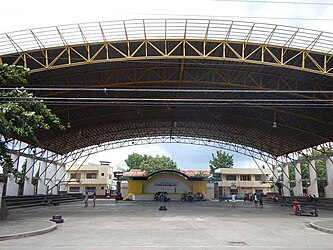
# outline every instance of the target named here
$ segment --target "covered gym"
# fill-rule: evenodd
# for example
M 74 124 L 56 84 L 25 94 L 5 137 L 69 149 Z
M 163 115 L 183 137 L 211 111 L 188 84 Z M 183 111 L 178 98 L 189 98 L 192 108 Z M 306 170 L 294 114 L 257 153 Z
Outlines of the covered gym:
M 310 170 L 309 189 L 314 195 L 318 195 L 315 161 L 320 158 L 325 158 L 327 168 L 325 196 L 333 198 L 333 172 L 332 155 L 323 149 L 332 148 L 333 128 L 332 106 L 333 82 L 333 34 L 293 27 L 236 21 L 189 19 L 147 19 L 89 23 L 58 26 L 0 34 L 0 63 L 20 65 L 30 69 L 29 84 L 24 87 L 48 105 L 61 119 L 66 130 L 53 129 L 39 132 L 40 150 L 26 152 L 28 146 L 20 147 L 17 142 L 13 147 L 13 154 L 15 159 L 23 155 L 37 160 L 29 162 L 31 170 L 26 173 L 33 176 L 37 170 L 31 166 L 42 161 L 40 174 L 47 168 L 53 169 L 47 180 L 40 176 L 38 185 L 42 187 L 38 192 L 42 194 L 55 187 L 64 176 L 63 164 L 72 164 L 79 159 L 104 150 L 134 145 L 156 143 L 183 143 L 217 147 L 237 152 L 265 162 L 271 169 L 274 175 L 273 182 L 277 181 L 278 170 L 283 172 L 284 188 L 288 189 L 289 179 L 288 166 L 292 165 L 296 170 L 296 195 L 301 194 L 303 189 L 300 169 L 300 155 Z M 310 158 L 306 152 L 315 149 L 323 153 L 316 158 Z M 3 90 L 17 87 L 1 86 Z M 8 183 L 14 181 L 8 177 Z

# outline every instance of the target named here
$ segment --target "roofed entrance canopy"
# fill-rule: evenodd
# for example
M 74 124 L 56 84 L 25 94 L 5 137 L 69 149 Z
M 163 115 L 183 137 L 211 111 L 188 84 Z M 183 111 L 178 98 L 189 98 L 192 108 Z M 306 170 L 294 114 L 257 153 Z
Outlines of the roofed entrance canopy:
M 64 131 L 54 130 L 39 133 L 38 137 L 44 148 L 62 154 L 78 149 L 105 142 L 134 138 L 165 136 L 181 136 L 226 141 L 258 149 L 276 156 L 332 141 L 333 137 L 332 95 L 333 91 L 333 41 L 333 34 L 282 26 L 252 23 L 215 20 L 162 20 L 154 19 L 78 24 L 0 34 L 0 62 L 25 66 L 31 69 L 28 88 L 46 103 L 69 128 Z

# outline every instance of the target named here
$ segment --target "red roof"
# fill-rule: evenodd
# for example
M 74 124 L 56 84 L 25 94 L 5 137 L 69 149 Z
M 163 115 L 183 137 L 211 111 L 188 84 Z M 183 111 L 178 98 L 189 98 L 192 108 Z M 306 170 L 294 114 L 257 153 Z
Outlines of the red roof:
M 205 176 L 207 177 L 210 176 L 210 171 L 208 170 L 179 170 L 183 173 L 191 177 L 193 177 L 198 174 L 202 174 L 201 173 Z
M 144 176 L 145 172 L 139 169 L 134 169 L 130 170 L 130 171 L 123 174 L 123 176 L 128 177 L 135 177 Z
M 210 176 L 210 171 L 208 170 L 181 170 L 179 171 L 185 174 L 190 177 L 194 177 L 197 174 L 201 174 L 199 173 L 205 174 L 203 175 L 207 177 Z M 144 176 L 145 174 L 145 172 L 141 170 L 137 169 L 133 169 L 128 172 L 124 173 L 123 176 L 128 177 L 137 177 Z

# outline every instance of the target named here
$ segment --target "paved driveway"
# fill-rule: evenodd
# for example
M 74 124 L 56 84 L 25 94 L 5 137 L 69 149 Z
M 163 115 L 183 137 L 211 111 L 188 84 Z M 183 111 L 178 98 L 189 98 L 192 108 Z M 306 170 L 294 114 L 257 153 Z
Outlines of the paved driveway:
M 189 203 L 173 202 L 165 203 L 130 201 L 115 202 L 108 200 L 98 200 L 96 207 L 85 207 L 80 203 L 71 204 L 54 207 L 39 207 L 13 211 L 11 215 L 13 220 L 26 218 L 32 220 L 47 220 L 53 215 L 61 214 L 65 220 L 64 224 L 59 224 L 58 229 L 47 234 L 24 238 L 4 241 L 0 242 L 0 249 L 115 249 L 266 249 L 333 249 L 333 234 L 329 234 L 318 231 L 307 226 L 310 222 L 332 220 L 333 216 L 333 211 L 319 211 L 319 217 L 304 216 L 300 217 L 293 215 L 291 208 L 266 205 L 263 209 L 256 208 L 250 203 L 237 202 L 236 208 L 232 208 L 231 203 L 220 203 L 215 201 L 198 203 Z M 159 205 L 167 205 L 168 211 L 158 211 Z

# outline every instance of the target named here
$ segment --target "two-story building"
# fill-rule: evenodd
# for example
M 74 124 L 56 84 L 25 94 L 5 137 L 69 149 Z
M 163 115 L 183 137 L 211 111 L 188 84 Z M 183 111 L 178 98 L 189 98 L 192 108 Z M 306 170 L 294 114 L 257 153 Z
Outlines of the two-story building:
M 88 192 L 90 195 L 95 192 L 99 196 L 104 196 L 109 193 L 114 189 L 115 185 L 113 173 L 113 167 L 110 166 L 110 162 L 102 161 L 101 160 L 101 164 L 91 164 L 79 166 L 66 166 L 67 175 L 65 185 L 68 193 L 82 193 Z
M 242 196 L 249 193 L 262 193 L 266 194 L 266 193 L 271 191 L 271 184 L 268 182 L 269 178 L 272 174 L 269 169 L 261 169 L 257 168 L 253 169 L 247 168 L 220 168 L 215 171 L 215 174 L 220 175 L 220 180 L 222 180 L 218 182 L 218 192 L 220 195 L 227 196 L 231 194 L 234 194 Z

